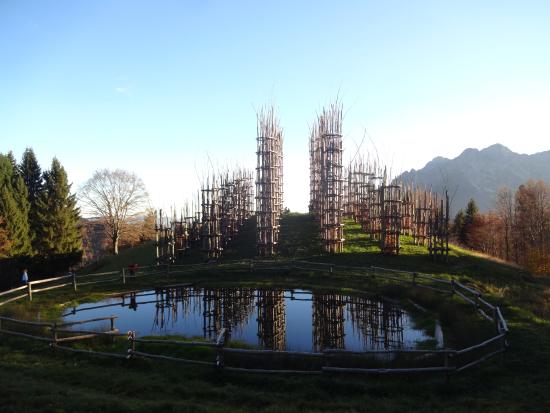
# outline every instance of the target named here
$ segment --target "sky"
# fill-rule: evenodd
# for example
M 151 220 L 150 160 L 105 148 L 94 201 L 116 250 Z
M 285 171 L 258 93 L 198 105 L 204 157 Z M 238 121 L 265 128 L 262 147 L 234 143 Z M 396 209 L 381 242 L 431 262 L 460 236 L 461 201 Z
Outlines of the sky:
M 0 152 L 12 151 L 19 158 L 26 147 L 32 147 L 45 170 L 55 155 L 66 169 L 75 191 L 98 169 L 127 169 L 143 179 L 154 207 L 182 206 L 194 193 L 210 169 L 237 166 L 255 168 L 256 113 L 265 103 L 276 106 L 284 132 L 285 206 L 295 211 L 306 211 L 308 201 L 308 131 L 322 107 L 339 98 L 344 105 L 344 160 L 350 159 L 358 152 L 377 156 L 390 167 L 393 175 L 412 168 L 419 169 L 436 156 L 455 158 L 468 146 L 480 149 L 499 142 L 516 152 L 529 154 L 550 149 L 550 1 L 496 1 L 283 1 L 144 1 L 0 0 Z

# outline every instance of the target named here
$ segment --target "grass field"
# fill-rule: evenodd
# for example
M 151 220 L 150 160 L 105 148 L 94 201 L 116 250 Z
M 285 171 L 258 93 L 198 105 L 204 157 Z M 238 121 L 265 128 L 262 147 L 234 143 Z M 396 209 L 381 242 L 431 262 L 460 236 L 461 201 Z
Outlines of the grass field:
M 475 369 L 453 377 L 447 385 L 441 375 L 389 377 L 383 376 L 322 376 L 318 377 L 272 376 L 220 373 L 211 368 L 138 360 L 130 362 L 56 353 L 43 344 L 19 339 L 0 337 L 0 412 L 43 411 L 68 412 L 130 412 L 321 411 L 359 412 L 364 411 L 419 411 L 548 412 L 550 406 L 550 281 L 536 278 L 518 269 L 453 247 L 447 264 L 429 261 L 425 250 L 404 239 L 400 257 L 382 256 L 355 224 L 347 223 L 345 253 L 332 256 L 322 255 L 314 221 L 309 215 L 289 214 L 282 219 L 281 252 L 284 257 L 298 257 L 349 265 L 375 265 L 437 274 L 444 277 L 454 276 L 478 288 L 491 302 L 500 305 L 509 324 L 511 346 L 503 364 L 495 359 Z M 186 281 L 219 285 L 278 285 L 292 287 L 354 289 L 381 289 L 385 294 L 408 295 L 454 320 L 454 331 L 463 335 L 466 341 L 477 329 L 468 330 L 470 318 L 463 318 L 458 310 L 465 306 L 457 302 L 445 307 L 435 296 L 388 286 L 376 286 L 366 279 L 347 277 L 345 273 L 326 274 L 302 272 L 279 274 L 238 274 L 221 276 L 214 271 L 184 277 L 173 276 L 163 282 Z M 3 313 L 32 318 L 52 318 L 61 311 L 59 304 L 98 299 L 103 291 L 83 288 L 76 295 L 68 290 L 47 292 L 36 296 L 32 304 L 22 302 L 2 309 Z M 92 272 L 114 270 L 131 263 L 145 265 L 153 261 L 153 245 L 146 244 L 94 265 Z M 254 225 L 251 221 L 226 255 L 225 260 L 254 257 Z M 142 279 L 133 286 L 144 287 L 151 281 Z

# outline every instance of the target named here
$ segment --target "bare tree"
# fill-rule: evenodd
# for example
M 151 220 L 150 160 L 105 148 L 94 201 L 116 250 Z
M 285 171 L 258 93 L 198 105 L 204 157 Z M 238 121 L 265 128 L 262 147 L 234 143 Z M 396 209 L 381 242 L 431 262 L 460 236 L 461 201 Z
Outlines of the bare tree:
M 148 205 L 148 195 L 142 180 L 133 173 L 118 169 L 113 171 L 106 169 L 96 171 L 92 177 L 80 188 L 79 197 L 85 213 L 102 219 L 106 225 L 107 231 L 112 243 L 112 252 L 117 256 L 120 238 L 126 230 L 128 223 L 143 213 Z
M 514 202 L 512 193 L 507 187 L 502 187 L 497 194 L 497 201 L 496 205 L 498 214 L 501 220 L 504 231 L 504 257 L 508 262 L 510 259 L 510 249 L 512 232 L 514 220 Z

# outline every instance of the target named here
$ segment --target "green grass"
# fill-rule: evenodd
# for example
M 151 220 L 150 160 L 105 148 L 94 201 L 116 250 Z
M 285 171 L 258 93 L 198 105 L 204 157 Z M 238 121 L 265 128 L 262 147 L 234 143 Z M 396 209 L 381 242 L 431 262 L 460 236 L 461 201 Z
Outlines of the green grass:
M 140 360 L 109 360 L 57 353 L 40 343 L 1 337 L 0 346 L 0 411 L 161 412 L 259 411 L 264 412 L 289 411 L 351 412 L 368 411 L 420 411 L 547 412 L 550 406 L 550 283 L 520 270 L 453 247 L 448 263 L 433 262 L 427 257 L 424 247 L 417 247 L 404 238 L 400 257 L 383 256 L 355 224 L 347 223 L 345 253 L 331 256 L 321 254 L 314 219 L 308 215 L 288 214 L 281 221 L 281 258 L 300 257 L 347 265 L 372 265 L 438 274 L 444 277 L 454 276 L 482 290 L 489 300 L 501 306 L 510 326 L 510 348 L 504 363 L 494 359 L 471 371 L 453 377 L 448 385 L 440 375 L 392 377 L 361 376 L 279 377 L 218 372 L 211 368 Z M 466 305 L 453 300 L 443 300 L 439 295 L 390 284 L 374 285 L 371 280 L 340 273 L 330 274 L 303 272 L 222 274 L 216 271 L 203 271 L 195 274 L 172 275 L 161 282 L 166 284 L 186 281 L 208 285 L 278 286 L 312 288 L 337 288 L 343 291 L 367 290 L 398 298 L 410 298 L 425 307 L 437 312 L 449 329 L 445 334 L 459 344 L 484 333 L 485 324 L 472 317 Z M 90 288 L 80 288 L 77 294 L 65 289 L 38 294 L 32 304 L 24 302 L 1 308 L 2 312 L 23 317 L 48 319 L 57 316 L 62 309 L 54 303 L 75 303 L 101 298 L 101 293 Z M 106 260 L 98 270 L 118 269 L 132 262 L 144 264 L 153 257 L 152 245 L 144 245 L 133 251 L 123 251 L 120 256 Z M 255 254 L 253 242 L 254 224 L 240 235 L 248 235 L 247 241 L 233 247 L 232 258 L 249 258 Z M 133 280 L 127 289 L 147 287 L 151 281 L 145 278 Z M 114 283 L 108 290 L 121 289 Z M 123 350 L 124 342 L 114 344 Z
M 155 264 L 155 247 L 153 242 L 147 242 L 134 247 L 120 250 L 119 254 L 115 256 L 108 256 L 90 264 L 79 271 L 80 274 L 86 274 L 121 270 L 121 268 L 126 267 L 130 264 L 137 264 L 140 266 L 147 266 Z

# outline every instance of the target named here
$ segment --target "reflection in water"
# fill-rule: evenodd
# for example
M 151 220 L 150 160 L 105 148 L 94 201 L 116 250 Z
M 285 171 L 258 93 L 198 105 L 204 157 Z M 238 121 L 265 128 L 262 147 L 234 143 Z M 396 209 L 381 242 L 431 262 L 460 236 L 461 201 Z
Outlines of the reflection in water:
M 276 350 L 286 350 L 286 335 L 285 292 L 282 290 L 259 290 L 256 304 L 258 317 L 258 334 L 260 347 Z
M 404 312 L 394 304 L 386 302 L 374 300 L 364 297 L 350 297 L 350 301 L 348 309 L 349 315 L 352 321 L 352 325 L 354 329 L 360 332 L 360 336 L 364 343 L 364 347 L 375 350 L 388 349 L 398 349 L 403 348 L 404 340 L 404 329 L 403 324 Z
M 267 349 L 280 350 L 320 351 L 330 349 L 372 350 L 410 348 L 415 346 L 417 341 L 429 339 L 423 331 L 415 329 L 409 315 L 395 304 L 365 296 L 350 296 L 332 293 L 315 293 L 299 290 L 232 288 L 200 288 L 181 286 L 127 294 L 120 297 L 120 301 L 111 299 L 93 306 L 82 305 L 67 317 L 68 322 L 86 318 L 90 313 L 80 315 L 82 311 L 93 311 L 95 316 L 100 316 L 106 307 L 120 307 L 117 323 L 120 329 L 135 329 L 139 334 L 150 329 L 152 334 L 183 334 L 187 336 L 200 335 L 213 341 L 225 327 L 225 340 L 238 340 Z M 438 346 L 444 346 L 440 327 L 436 336 Z M 153 317 L 153 325 L 143 325 Z M 123 312 L 123 308 L 130 308 L 132 312 Z
M 241 288 L 239 289 L 202 289 L 194 290 L 202 297 L 203 305 L 203 337 L 211 339 L 216 339 L 222 328 L 225 328 L 225 341 L 231 339 L 233 331 L 241 329 L 247 324 L 250 317 L 254 310 L 254 290 Z
M 312 305 L 313 313 L 313 343 L 314 351 L 320 351 L 324 349 L 345 349 L 344 316 L 344 311 L 346 304 L 343 296 L 338 294 L 323 294 L 321 295 L 313 295 L 313 301 Z

